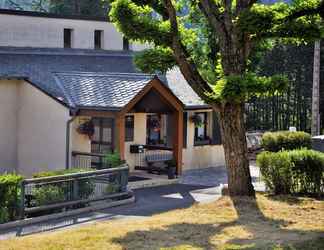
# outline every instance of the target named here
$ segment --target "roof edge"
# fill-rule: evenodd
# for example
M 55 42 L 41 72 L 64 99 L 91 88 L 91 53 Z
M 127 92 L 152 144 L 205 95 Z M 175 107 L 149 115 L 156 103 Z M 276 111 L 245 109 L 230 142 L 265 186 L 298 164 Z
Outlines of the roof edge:
M 105 22 L 109 22 L 109 18 L 107 17 L 96 17 L 92 16 L 76 15 L 66 15 L 51 13 L 42 12 L 30 11 L 15 10 L 7 9 L 0 9 L 0 14 L 14 15 L 21 16 L 39 17 L 46 18 L 68 19 L 78 20 L 95 21 Z

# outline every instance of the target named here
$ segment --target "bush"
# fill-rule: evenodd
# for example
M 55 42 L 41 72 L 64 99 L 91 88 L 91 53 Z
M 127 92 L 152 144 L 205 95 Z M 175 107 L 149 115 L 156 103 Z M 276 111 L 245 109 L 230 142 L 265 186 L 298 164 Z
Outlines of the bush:
M 33 200 L 34 198 L 33 204 L 37 206 L 50 204 L 58 202 L 62 202 L 69 199 L 74 194 L 73 189 L 74 186 L 68 185 L 72 183 L 67 181 L 64 181 L 53 184 L 43 185 L 37 186 L 33 193 Z M 95 183 L 91 180 L 85 178 L 77 181 L 78 193 L 77 191 L 78 199 L 87 199 L 94 191 L 95 187 Z M 67 169 L 36 173 L 32 176 L 35 178 L 56 176 L 69 174 L 86 172 L 93 171 L 93 169 L 87 168 L 73 168 L 71 169 Z
M 33 194 L 35 201 L 35 205 L 38 206 L 53 204 L 55 203 L 62 202 L 65 200 L 65 196 L 64 189 L 61 185 L 45 185 L 47 186 L 42 186 L 35 189 L 33 193 Z
M 323 195 L 324 191 L 324 154 L 313 150 L 301 149 L 302 150 L 283 151 L 275 153 L 273 152 L 263 152 L 257 156 L 257 164 L 260 168 L 261 173 L 267 187 L 275 194 L 291 194 L 295 193 Z
M 114 153 L 109 153 L 105 156 L 104 161 L 104 162 L 108 169 L 109 168 L 114 168 L 118 167 L 124 163 L 126 161 L 121 160 L 120 155 L 118 152 L 112 152 Z
M 305 148 L 311 148 L 311 135 L 307 133 L 303 132 L 278 131 L 280 132 L 267 132 L 263 135 L 262 140 L 262 146 L 266 151 L 277 152 L 283 150 L 289 150 Z
M 15 220 L 18 217 L 19 213 L 20 191 L 20 184 L 23 178 L 21 176 L 13 174 L 8 174 L 6 175 L 0 175 L 0 223 L 4 223 L 11 220 Z

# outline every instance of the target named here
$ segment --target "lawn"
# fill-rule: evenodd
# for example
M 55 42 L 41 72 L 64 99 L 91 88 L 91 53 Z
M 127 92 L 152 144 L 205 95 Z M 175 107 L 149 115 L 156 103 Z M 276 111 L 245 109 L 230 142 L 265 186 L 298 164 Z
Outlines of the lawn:
M 281 197 L 272 197 L 259 194 L 256 201 L 246 198 L 242 198 L 231 201 L 229 197 L 224 197 L 217 201 L 209 204 L 196 204 L 189 208 L 176 210 L 143 219 L 128 219 L 109 221 L 82 226 L 76 229 L 67 229 L 55 232 L 45 233 L 7 240 L 0 242 L 0 250 L 19 249 L 45 250 L 72 249 L 110 250 L 119 249 L 162 249 L 166 250 L 205 249 L 324 249 L 324 201 L 303 198 Z

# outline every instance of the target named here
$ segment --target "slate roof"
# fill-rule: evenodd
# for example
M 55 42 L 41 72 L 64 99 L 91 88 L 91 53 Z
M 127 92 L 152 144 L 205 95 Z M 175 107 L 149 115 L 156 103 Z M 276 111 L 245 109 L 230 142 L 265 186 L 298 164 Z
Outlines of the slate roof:
M 97 108 L 114 109 L 118 109 L 123 106 L 135 96 L 153 77 L 152 75 L 142 74 L 138 73 L 133 64 L 133 53 L 125 51 L 106 51 L 71 49 L 20 48 L 0 47 L 0 77 L 10 77 L 15 76 L 28 78 L 32 83 L 50 95 L 71 106 L 79 106 Z M 159 77 L 187 107 L 205 107 L 204 103 L 191 88 L 176 68 L 165 75 Z
M 109 108 L 107 109 L 121 108 L 124 106 L 155 77 L 151 75 L 131 73 L 94 73 L 70 72 L 68 73 L 56 73 L 55 75 L 58 84 L 62 89 L 64 93 L 68 98 L 70 106 L 86 107 Z

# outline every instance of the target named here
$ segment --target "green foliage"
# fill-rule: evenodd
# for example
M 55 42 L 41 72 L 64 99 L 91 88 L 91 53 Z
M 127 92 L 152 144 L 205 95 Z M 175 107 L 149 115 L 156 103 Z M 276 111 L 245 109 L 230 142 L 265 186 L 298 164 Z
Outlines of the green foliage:
M 127 38 L 135 41 L 148 42 L 158 46 L 170 46 L 172 42 L 172 38 L 170 32 L 170 23 L 153 17 L 153 9 L 148 5 L 136 5 L 133 1 L 129 0 L 119 0 L 113 2 L 110 14 L 111 21 L 115 23 L 119 31 L 121 31 Z
M 37 206 L 48 205 L 57 203 L 65 201 L 65 195 L 64 188 L 60 185 L 45 185 L 47 186 L 42 186 L 38 188 L 34 189 L 33 194 L 35 201 L 35 205 Z
M 230 74 L 230 76 L 225 76 L 223 66 L 225 54 L 223 37 L 214 30 L 208 17 L 201 9 L 196 1 L 181 0 L 173 3 L 177 13 L 178 34 L 180 38 L 180 42 L 186 52 L 183 56 L 198 69 L 199 73 L 206 82 L 213 87 L 214 92 L 206 93 L 201 97 L 208 101 L 213 100 L 219 102 L 244 102 L 250 95 L 260 96 L 261 94 L 272 95 L 282 91 L 287 86 L 288 80 L 281 75 L 263 77 L 248 66 L 248 59 L 254 60 L 258 55 L 257 51 L 265 44 L 268 38 L 277 38 L 292 39 L 302 41 L 310 41 L 323 36 L 323 24 L 320 19 L 321 7 L 319 0 L 303 1 L 296 1 L 291 5 L 282 2 L 271 5 L 265 5 L 258 3 L 253 4 L 252 8 L 245 8 L 238 12 L 233 11 L 237 2 L 233 1 L 233 9 L 227 14 L 231 15 L 235 31 L 249 38 L 246 44 L 238 38 L 237 47 L 252 46 L 246 61 L 238 62 L 242 64 L 245 74 L 241 75 Z M 132 40 L 150 43 L 154 47 L 148 51 L 141 53 L 135 60 L 137 67 L 145 72 L 164 72 L 171 68 L 175 63 L 171 53 L 174 49 L 167 11 L 162 1 L 130 0 L 114 0 L 110 14 L 111 19 L 125 36 Z M 227 11 L 222 1 L 218 1 L 214 7 L 215 13 L 221 15 Z M 235 68 L 234 62 L 230 67 Z
M 266 151 L 277 152 L 283 150 L 288 150 L 306 148 L 311 148 L 311 135 L 307 133 L 303 132 L 294 132 L 284 131 L 281 131 L 277 132 L 267 132 L 263 135 L 262 140 L 262 146 Z
M 73 190 L 69 184 L 69 182 L 60 182 L 46 185 L 41 185 L 36 187 L 33 193 L 34 197 L 34 205 L 46 205 L 51 204 L 57 202 L 61 202 L 65 201 L 66 197 L 72 196 Z M 95 184 L 93 180 L 85 178 L 86 179 L 81 179 L 76 181 L 76 186 L 78 190 L 77 194 L 79 196 L 74 198 L 82 199 L 86 199 L 93 193 L 95 188 Z M 34 178 L 49 177 L 69 174 L 87 172 L 94 170 L 90 168 L 73 168 L 71 169 L 65 169 L 45 172 L 41 172 L 33 175 Z
M 63 169 L 51 171 L 46 171 L 33 174 L 33 178 L 38 178 L 45 177 L 56 176 L 69 174 L 78 173 L 93 171 L 94 171 L 93 169 L 89 168 L 71 168 L 69 169 Z
M 134 60 L 135 65 L 143 72 L 152 74 L 155 73 L 162 73 L 162 74 L 166 72 L 170 69 L 174 67 L 176 63 L 173 56 L 172 52 L 169 48 L 158 47 L 154 49 L 148 49 L 138 53 L 135 57 Z
M 107 166 L 109 168 L 115 168 L 121 166 L 124 162 L 125 161 L 121 160 L 119 152 L 112 152 L 114 153 L 110 153 L 106 154 L 105 159 L 104 157 L 104 162 Z
M 264 181 L 269 190 L 276 194 L 296 194 L 298 193 L 316 195 L 324 195 L 324 154 L 313 150 L 299 149 L 301 150 L 284 151 L 273 153 L 275 152 L 263 152 L 257 156 L 257 164 L 260 168 L 261 173 Z
M 0 175 L 0 223 L 3 223 L 17 218 L 19 211 L 19 198 L 20 190 L 20 184 L 23 178 L 21 176 L 13 174 L 9 174 L 5 175 Z
M 214 93 L 210 98 L 214 98 L 219 101 L 225 100 L 228 101 L 240 102 L 245 100 L 250 95 L 261 95 L 259 94 L 267 95 L 265 94 L 271 95 L 277 92 L 282 92 L 286 88 L 288 84 L 288 80 L 285 76 L 281 75 L 275 75 L 271 77 L 260 77 L 253 73 L 248 73 L 243 75 L 237 75 L 225 76 L 217 82 L 214 88 L 215 95 Z
M 119 192 L 121 187 L 120 188 L 120 184 L 117 182 L 112 182 L 114 183 L 110 183 L 106 186 L 105 191 L 106 194 L 111 194 Z

